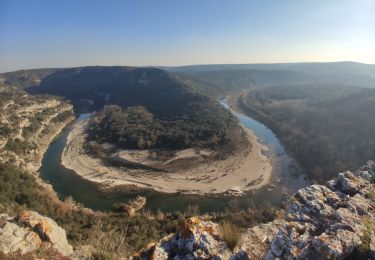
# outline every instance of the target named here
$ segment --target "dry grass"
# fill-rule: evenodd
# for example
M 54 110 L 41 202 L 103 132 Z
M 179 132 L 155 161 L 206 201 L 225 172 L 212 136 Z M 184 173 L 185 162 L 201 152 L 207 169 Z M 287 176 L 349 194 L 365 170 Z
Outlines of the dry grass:
M 99 260 L 103 260 L 118 259 L 121 257 L 127 257 L 131 250 L 126 242 L 126 230 L 122 231 L 115 230 L 115 227 L 108 225 L 104 225 L 100 222 L 94 226 L 93 230 L 89 244 L 93 246 L 94 250 L 92 257 L 92 259 Z
M 232 223 L 228 221 L 223 221 L 220 225 L 220 231 L 223 238 L 230 250 L 233 251 L 238 245 L 240 240 L 241 234 L 239 228 Z

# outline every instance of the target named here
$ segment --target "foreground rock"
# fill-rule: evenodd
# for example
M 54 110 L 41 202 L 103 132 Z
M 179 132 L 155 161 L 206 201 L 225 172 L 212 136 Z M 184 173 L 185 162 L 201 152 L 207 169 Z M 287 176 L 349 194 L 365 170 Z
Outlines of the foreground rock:
M 185 222 L 179 233 L 170 235 L 158 242 L 149 244 L 144 250 L 134 256 L 133 259 L 171 259 L 169 258 L 178 259 L 195 259 L 199 258 L 204 259 L 210 259 L 217 256 L 221 256 L 225 259 L 229 258 L 230 254 L 229 249 L 221 237 L 219 230 L 218 225 L 210 221 L 204 221 L 196 217 L 192 217 Z
M 41 248 L 49 249 L 53 249 L 63 256 L 68 256 L 72 255 L 73 251 L 72 247 L 68 243 L 66 236 L 65 230 L 58 226 L 56 222 L 47 217 L 44 217 L 33 211 L 23 211 L 15 218 L 11 218 L 5 214 L 0 215 L 0 251 L 6 254 L 13 253 L 18 253 L 22 255 L 29 253 Z
M 371 259 L 375 259 L 375 163 L 371 161 L 356 172 L 348 172 L 340 173 L 336 179 L 328 182 L 324 185 L 312 185 L 298 191 L 291 199 L 284 219 L 250 228 L 243 233 L 240 246 L 231 253 L 217 230 L 217 224 L 203 221 L 198 218 L 189 219 L 187 226 L 178 233 L 166 237 L 159 242 L 150 244 L 142 251 L 134 255 L 134 259 L 205 259 L 209 258 L 218 259 L 335 259 L 343 259 L 347 257 L 362 256 Z

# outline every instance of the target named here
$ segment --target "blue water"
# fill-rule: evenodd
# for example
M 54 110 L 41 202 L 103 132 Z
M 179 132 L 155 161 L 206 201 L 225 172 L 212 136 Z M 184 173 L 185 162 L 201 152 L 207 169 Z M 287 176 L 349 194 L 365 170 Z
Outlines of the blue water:
M 227 102 L 227 99 L 223 99 L 219 101 L 225 108 L 229 110 L 237 117 L 241 124 L 252 131 L 260 142 L 266 145 L 268 149 L 267 154 L 269 157 L 273 158 L 273 165 L 275 170 L 274 174 L 277 177 L 283 178 L 284 183 L 283 185 L 291 191 L 293 192 L 303 187 L 309 185 L 309 183 L 304 174 L 304 173 L 295 160 L 289 156 L 281 143 L 274 132 L 264 124 L 230 108 Z
M 270 129 L 265 125 L 241 113 L 231 110 L 228 105 L 226 101 L 227 100 L 220 100 L 220 102 L 223 106 L 231 111 L 239 120 L 241 124 L 247 128 L 248 128 L 253 131 L 253 132 L 262 143 L 266 144 L 270 151 L 274 154 L 278 155 L 282 154 L 286 154 L 286 153 L 283 146 L 278 139 L 271 129 Z

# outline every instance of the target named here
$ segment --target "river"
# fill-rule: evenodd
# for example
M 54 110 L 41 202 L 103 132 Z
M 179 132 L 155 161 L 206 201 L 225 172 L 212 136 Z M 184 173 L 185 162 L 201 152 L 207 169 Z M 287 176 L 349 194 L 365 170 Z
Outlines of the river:
M 66 143 L 66 139 L 72 127 L 66 128 L 50 145 L 44 156 L 40 170 L 41 178 L 53 185 L 54 189 L 62 199 L 71 196 L 76 202 L 80 203 L 86 207 L 96 210 L 111 210 L 114 204 L 126 202 L 138 195 L 145 196 L 147 200 L 146 208 L 155 211 L 158 209 L 168 212 L 179 211 L 184 211 L 190 205 L 197 205 L 201 213 L 217 211 L 221 211 L 228 207 L 244 208 L 251 207 L 259 207 L 264 204 L 270 204 L 274 206 L 279 206 L 283 202 L 283 198 L 288 197 L 290 193 L 299 188 L 308 185 L 301 174 L 299 178 L 292 177 L 290 173 L 298 170 L 293 159 L 288 156 L 283 147 L 273 132 L 263 124 L 243 114 L 233 111 L 232 112 L 239 120 L 242 125 L 252 130 L 259 140 L 260 140 L 269 148 L 267 155 L 271 157 L 274 167 L 274 177 L 278 182 L 262 188 L 255 192 L 250 192 L 243 196 L 239 197 L 235 197 L 220 195 L 206 195 L 166 194 L 144 189 L 126 189 L 107 191 L 103 191 L 95 184 L 82 178 L 73 171 L 64 168 L 61 164 L 61 155 Z M 77 120 L 81 120 L 88 117 L 90 114 L 81 114 Z M 225 100 L 221 100 L 220 103 L 227 108 L 229 108 Z

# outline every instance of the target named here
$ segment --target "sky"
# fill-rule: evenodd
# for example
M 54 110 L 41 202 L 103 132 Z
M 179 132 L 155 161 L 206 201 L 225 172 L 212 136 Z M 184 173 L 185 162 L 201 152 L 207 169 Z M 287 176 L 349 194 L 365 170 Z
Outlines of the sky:
M 196 64 L 259 63 L 333 61 L 354 61 L 375 64 L 375 0 L 196 0 L 183 1 L 175 0 L 101 0 L 0 0 L 0 72 L 22 69 L 53 67 L 68 67 L 90 65 L 170 66 Z

